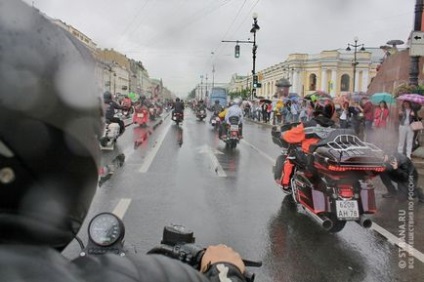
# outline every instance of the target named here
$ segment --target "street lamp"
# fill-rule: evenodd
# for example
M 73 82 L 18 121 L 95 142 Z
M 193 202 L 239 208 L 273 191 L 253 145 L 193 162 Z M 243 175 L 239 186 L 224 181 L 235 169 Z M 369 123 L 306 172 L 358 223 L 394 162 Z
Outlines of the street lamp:
M 348 43 L 348 48 L 347 46 L 346 51 L 351 51 L 351 48 L 349 47 L 354 47 L 354 59 L 352 63 L 353 67 L 353 88 L 352 86 L 353 91 L 351 92 L 355 92 L 356 73 L 356 66 L 358 65 L 357 58 L 357 48 L 361 46 L 360 51 L 365 51 L 364 44 L 357 44 L 358 40 L 358 37 L 354 37 L 354 42 L 356 43 L 352 44 Z
M 214 87 L 214 78 L 215 70 L 214 57 L 212 58 L 213 62 L 212 75 L 213 75 L 212 80 L 212 90 Z M 214 56 L 214 52 L 211 52 L 211 55 Z
M 253 46 L 252 50 L 253 58 L 253 63 L 252 76 L 254 81 L 255 81 L 256 75 L 255 69 L 256 53 L 257 49 L 256 40 L 256 33 L 260 28 L 257 23 L 258 14 L 257 13 L 253 13 L 252 18 L 253 16 L 253 22 L 252 27 L 250 31 L 250 33 L 253 33 Z M 256 98 L 256 89 L 254 86 L 252 89 L 252 101 L 255 96 Z

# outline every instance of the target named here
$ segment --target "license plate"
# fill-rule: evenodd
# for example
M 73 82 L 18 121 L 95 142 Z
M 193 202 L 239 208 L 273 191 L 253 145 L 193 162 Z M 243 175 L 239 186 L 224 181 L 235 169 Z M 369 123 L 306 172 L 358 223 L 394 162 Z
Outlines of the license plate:
M 239 130 L 239 126 L 237 125 L 231 125 L 230 128 L 231 131 L 238 131 Z
M 144 116 L 144 114 L 140 113 L 136 115 L 138 116 L 136 117 L 143 118 Z
M 340 220 L 355 220 L 359 219 L 359 215 L 358 202 L 356 201 L 347 201 L 337 200 L 336 202 L 336 206 L 337 218 Z

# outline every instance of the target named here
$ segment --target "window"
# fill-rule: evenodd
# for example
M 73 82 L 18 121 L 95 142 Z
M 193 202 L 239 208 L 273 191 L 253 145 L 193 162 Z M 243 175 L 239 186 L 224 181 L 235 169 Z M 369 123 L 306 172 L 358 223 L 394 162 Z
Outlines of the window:
M 314 91 L 316 90 L 317 76 L 315 74 L 311 74 L 309 77 L 309 89 L 310 91 Z
M 349 75 L 345 74 L 343 74 L 341 78 L 340 89 L 340 91 L 349 91 L 350 85 L 350 79 Z

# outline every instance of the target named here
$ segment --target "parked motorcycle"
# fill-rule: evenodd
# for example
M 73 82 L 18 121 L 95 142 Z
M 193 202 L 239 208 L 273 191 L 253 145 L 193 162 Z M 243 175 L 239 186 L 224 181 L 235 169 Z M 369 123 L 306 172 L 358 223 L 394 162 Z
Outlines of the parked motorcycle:
M 123 222 L 119 217 L 112 213 L 105 212 L 98 214 L 92 218 L 88 226 L 88 242 L 86 247 L 80 238 L 76 238 L 81 248 L 80 256 L 95 255 L 114 254 L 123 257 L 128 253 L 124 246 L 125 227 Z M 181 225 L 171 224 L 163 228 L 163 236 L 161 244 L 151 249 L 147 254 L 155 254 L 164 255 L 171 258 L 176 259 L 191 266 L 197 270 L 200 270 L 201 261 L 206 249 L 203 247 L 195 244 L 195 238 L 193 232 Z M 243 260 L 246 267 L 261 267 L 263 262 L 257 261 Z M 245 270 L 244 276 L 246 281 L 253 282 L 255 278 L 255 274 Z
M 133 123 L 141 126 L 142 127 L 147 127 L 147 124 L 149 120 L 149 115 L 150 115 L 149 111 L 146 106 L 142 106 L 140 107 L 136 107 L 133 117 Z
M 108 151 L 114 150 L 115 145 L 120 133 L 120 127 L 118 123 L 111 123 L 107 121 L 105 125 L 105 130 L 104 128 L 103 134 L 99 139 L 100 146 L 101 150 L 110 150 Z
M 282 154 L 277 158 L 274 170 L 274 179 L 283 186 L 284 168 L 285 161 L 293 168 L 290 177 L 290 187 L 291 191 L 286 201 L 293 207 L 312 218 L 326 230 L 333 233 L 341 231 L 349 221 L 356 222 L 364 228 L 370 228 L 373 222 L 366 216 L 377 212 L 374 189 L 369 180 L 385 170 L 384 159 L 384 152 L 373 144 L 361 141 L 351 129 L 339 129 L 316 127 L 305 128 L 306 134 L 320 138 L 320 141 L 311 148 L 312 154 L 305 154 L 301 149 L 299 144 L 290 144 L 281 139 L 281 133 L 291 128 L 294 124 L 282 125 L 279 131 L 276 126 L 272 130 L 272 136 L 273 142 L 282 148 Z
M 226 148 L 233 149 L 235 149 L 240 140 L 240 131 L 239 118 L 235 116 L 233 116 L 229 118 L 229 124 L 227 124 L 226 132 L 226 136 L 221 136 L 221 138 L 226 144 Z
M 183 122 L 183 117 L 184 117 L 183 113 L 175 112 L 174 112 L 172 116 L 172 120 L 176 122 L 176 125 L 179 126 L 179 124 Z
M 205 119 L 207 115 L 205 110 L 204 109 L 200 109 L 202 110 L 198 110 L 196 113 L 196 116 L 199 121 L 203 121 L 203 119 Z

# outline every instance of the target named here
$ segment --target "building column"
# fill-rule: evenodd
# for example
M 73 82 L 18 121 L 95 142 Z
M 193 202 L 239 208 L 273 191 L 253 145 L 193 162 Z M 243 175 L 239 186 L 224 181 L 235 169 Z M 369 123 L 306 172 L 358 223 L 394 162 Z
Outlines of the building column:
M 328 91 L 327 88 L 327 70 L 323 68 L 321 71 L 321 89 L 322 91 L 326 92 Z
M 361 91 L 366 92 L 368 87 L 369 81 L 369 71 L 368 69 L 364 69 L 362 72 L 362 84 Z
M 294 71 L 293 76 L 292 88 L 292 92 L 300 94 L 299 93 L 298 89 L 299 83 L 299 73 L 296 71 Z
M 337 69 L 332 69 L 331 72 L 332 72 L 331 75 L 331 82 L 332 86 L 330 94 L 333 97 L 337 96 L 336 95 L 336 91 L 338 87 L 337 80 Z

